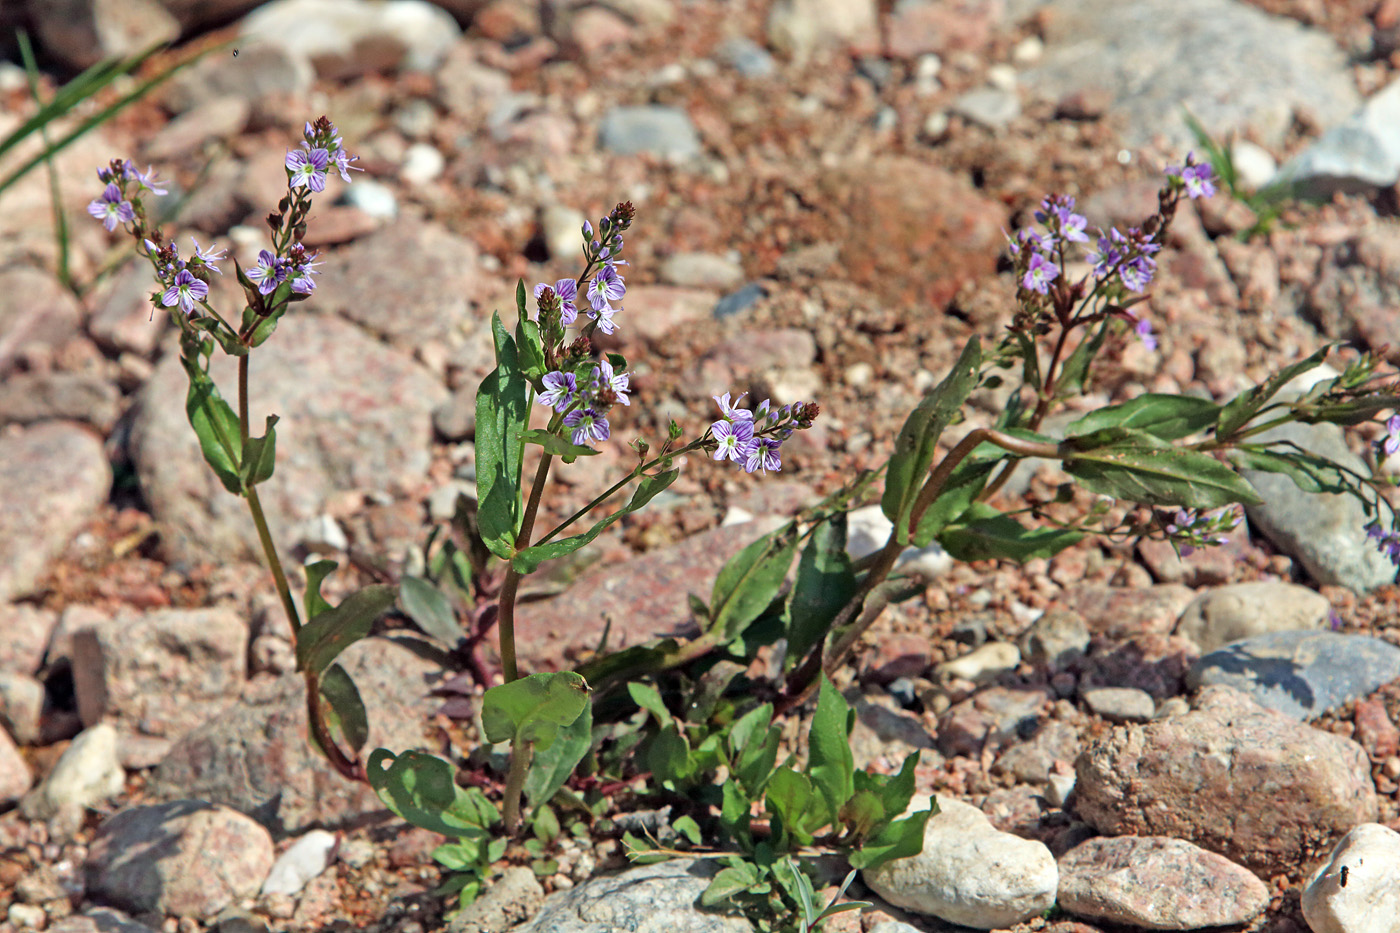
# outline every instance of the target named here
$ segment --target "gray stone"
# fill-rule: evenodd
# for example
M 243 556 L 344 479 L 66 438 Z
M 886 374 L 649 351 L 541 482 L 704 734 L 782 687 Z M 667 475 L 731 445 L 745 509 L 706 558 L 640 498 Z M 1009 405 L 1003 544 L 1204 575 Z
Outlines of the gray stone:
M 1376 549 L 1363 530 L 1367 520 L 1360 501 L 1345 494 L 1305 494 L 1286 475 L 1245 471 L 1244 476 L 1255 488 L 1264 502 L 1247 507 L 1250 524 L 1285 552 L 1294 557 L 1317 583 L 1339 585 L 1363 592 L 1394 581 L 1397 568 Z M 1291 441 L 1306 451 L 1321 456 L 1366 475 L 1370 472 L 1365 463 L 1347 448 L 1340 427 L 1330 424 L 1290 424 L 1256 435 L 1256 442 Z
M 428 372 L 402 354 L 375 341 L 350 324 L 330 316 L 298 313 L 283 318 L 277 333 L 253 356 L 250 407 L 259 434 L 265 414 L 276 413 L 284 418 L 278 430 L 276 473 L 259 488 L 274 539 L 284 553 L 297 544 L 296 529 L 325 511 L 327 498 L 348 490 L 386 494 L 421 477 L 429 464 L 430 413 L 447 392 Z M 170 557 L 184 561 L 261 559 L 261 549 L 243 501 L 227 492 L 203 460 L 183 409 L 188 379 L 177 357 L 165 358 L 143 391 L 132 434 L 132 452 L 144 494 L 162 527 L 164 545 Z M 236 363 L 218 352 L 210 369 L 231 404 L 236 396 Z
M 1371 96 L 1362 107 L 1344 122 L 1330 129 L 1287 163 L 1279 175 L 1295 186 L 1295 190 L 1304 196 L 1328 199 L 1335 193 L 1369 192 L 1394 185 L 1400 178 L 1400 82 L 1394 82 Z
M 50 561 L 91 518 L 110 492 L 112 472 L 100 440 L 86 429 L 63 422 L 45 422 L 16 433 L 0 435 L 0 488 L 6 491 L 0 502 L 0 603 L 31 592 Z
M 1155 700 L 1149 693 L 1135 688 L 1125 687 L 1101 687 L 1084 690 L 1082 694 L 1083 700 L 1095 714 L 1114 722 L 1145 722 L 1152 719 L 1156 708 Z
M 194 797 L 230 806 L 256 819 L 277 834 L 291 834 L 317 825 L 333 829 L 366 813 L 382 811 L 383 805 L 367 785 L 351 782 L 339 775 L 307 743 L 305 679 L 295 672 L 264 685 L 258 694 L 226 709 L 177 743 L 148 779 L 149 800 L 170 801 Z M 424 746 L 423 727 L 439 703 L 426 696 L 442 665 L 426 658 L 434 653 L 423 641 L 370 638 L 351 645 L 339 659 L 361 693 L 370 721 L 369 749 L 384 747 L 399 752 Z
M 1031 663 L 1043 665 L 1052 672 L 1060 671 L 1084 656 L 1089 649 L 1091 638 L 1088 627 L 1083 617 L 1077 613 L 1065 609 L 1051 608 L 1041 615 L 1020 638 L 1019 645 L 1023 658 Z
M 174 76 L 161 96 L 177 112 L 184 112 L 214 98 L 236 98 L 255 105 L 263 103 L 271 94 L 299 96 L 309 90 L 315 79 L 315 71 L 304 56 L 292 53 L 281 45 L 265 43 L 239 43 L 237 57 L 230 53 L 207 55 Z
M 970 121 L 991 130 L 1001 129 L 1019 116 L 1021 111 L 1019 99 L 1014 91 L 988 87 L 974 89 L 964 93 L 954 100 L 952 107 L 953 111 Z
M 108 283 L 100 286 L 87 325 L 88 332 L 99 345 L 110 352 L 130 352 L 145 356 L 152 354 L 170 325 L 169 313 L 155 314 L 151 301 L 151 294 L 156 288 L 149 262 L 134 259 L 121 267 Z
M 824 49 L 837 48 L 850 48 L 873 51 L 879 44 L 877 4 L 872 0 L 779 0 L 770 7 L 766 27 L 766 35 L 770 46 L 800 63 Z
M 1189 689 L 1212 685 L 1228 685 L 1250 695 L 1259 704 L 1301 720 L 1310 719 L 1370 693 L 1400 676 L 1400 648 L 1373 637 L 1324 631 L 1316 632 L 1296 631 L 1266 634 L 1232 643 L 1199 658 L 1189 671 L 1186 682 Z
M 545 899 L 542 909 L 528 923 L 514 928 L 514 933 L 752 933 L 753 926 L 740 917 L 701 910 L 696 903 L 718 868 L 712 860 L 676 859 L 652 865 L 632 868 L 614 876 L 594 878 L 572 889 L 558 892 Z
M 1180 616 L 1175 633 L 1193 641 L 1203 653 L 1213 651 L 1228 643 L 1270 632 L 1313 630 L 1320 629 L 1329 618 L 1330 602 L 1314 590 L 1280 581 L 1255 581 L 1216 587 L 1198 595 Z
M 673 161 L 681 161 L 698 156 L 702 150 L 698 133 L 688 115 L 682 110 L 670 106 L 647 105 L 613 108 L 603 115 L 598 125 L 599 143 L 606 150 L 621 155 L 652 154 Z
M 491 933 L 512 929 L 538 913 L 544 902 L 544 891 L 533 870 L 524 866 L 513 866 L 506 869 L 477 900 L 452 916 L 448 923 L 447 933 Z
M 1057 0 L 1041 6 L 1050 26 L 1043 63 L 1022 75 L 1023 86 L 1054 101 L 1088 88 L 1105 89 L 1111 94 L 1110 114 L 1123 120 L 1125 143 L 1143 146 L 1160 134 L 1183 152 L 1196 142 L 1182 119 L 1183 107 L 1193 114 L 1216 140 L 1250 130 L 1266 145 L 1281 143 L 1296 112 L 1305 112 L 1324 128 L 1341 122 L 1359 103 L 1344 52 L 1322 31 L 1305 28 L 1294 20 L 1271 16 L 1235 0 L 1140 0 L 1131 4 L 1114 0 Z
M 123 610 L 114 617 L 74 631 L 72 667 L 79 716 L 87 727 L 106 720 L 140 734 L 174 739 L 186 734 L 236 698 L 245 678 L 249 635 L 247 623 L 230 608 L 160 610 L 144 613 Z M 159 690 L 150 689 L 153 682 L 162 685 Z
M 1182 839 L 1236 861 L 1264 876 L 1294 871 L 1326 851 L 1336 839 L 1359 822 L 1374 821 L 1378 804 L 1367 755 L 1360 745 L 1345 737 L 1314 729 L 1255 703 L 1245 695 L 1227 687 L 1209 687 L 1198 695 L 1194 711 L 1143 725 L 1122 726 L 1084 750 L 1076 761 L 1076 783 L 1073 803 L 1076 814 L 1104 835 L 1159 835 Z
M 0 641 L 0 671 L 31 675 L 38 673 L 50 638 L 57 625 L 58 617 L 53 611 L 28 604 L 0 604 L 0 631 L 6 634 Z
M 1013 744 L 999 755 L 993 767 L 996 772 L 1012 774 L 1019 782 L 1042 784 L 1053 779 L 1053 769 L 1057 762 L 1072 763 L 1082 749 L 1077 730 L 1068 723 L 1053 719 L 1042 722 L 1030 739 Z
M 1020 923 L 1054 906 L 1059 874 L 1053 857 L 1045 844 L 998 831 L 978 807 L 942 795 L 937 798 L 938 812 L 928 820 L 921 854 L 888 862 L 861 875 L 869 888 L 894 906 L 932 915 L 948 922 L 981 929 L 999 929 Z M 930 798 L 915 798 L 909 812 L 928 808 Z
M 725 41 L 718 49 L 719 57 L 726 62 L 744 78 L 760 78 L 770 76 L 776 69 L 775 61 L 762 46 L 745 36 L 736 36 Z
M 240 134 L 247 124 L 252 112 L 252 105 L 241 97 L 228 96 L 210 98 L 165 124 L 147 143 L 146 150 L 151 159 L 167 161 L 197 152 L 212 142 L 230 139 Z
M 337 203 L 358 208 L 370 217 L 378 219 L 392 219 L 398 215 L 399 209 L 397 197 L 391 188 L 372 179 L 362 179 L 356 178 L 355 184 L 345 187 L 337 199 Z
M 731 289 L 736 287 L 742 282 L 744 273 L 741 265 L 728 257 L 711 253 L 685 252 L 672 254 L 662 261 L 658 272 L 662 281 L 677 286 L 699 288 Z
M 29 819 L 49 820 L 69 828 L 75 828 L 84 808 L 116 795 L 123 790 L 125 777 L 118 760 L 116 729 L 108 724 L 99 724 L 85 730 L 75 738 L 40 785 L 28 794 L 21 803 L 21 813 Z
M 1158 836 L 1140 837 L 1094 838 L 1075 847 L 1059 859 L 1058 905 L 1069 914 L 1155 930 L 1183 930 L 1244 924 L 1261 914 L 1270 902 L 1269 888 L 1251 872 L 1221 856 L 1181 840 Z
M 1375 823 L 1366 823 L 1351 830 L 1336 846 L 1328 859 L 1313 872 L 1301 896 L 1302 913 L 1313 933 L 1390 933 L 1396 929 L 1400 915 L 1400 834 L 1386 826 Z
M 723 296 L 715 304 L 711 314 L 717 321 L 740 314 L 768 296 L 768 289 L 759 283 L 751 282 L 730 293 Z
M 289 55 L 309 60 L 321 78 L 346 78 L 377 71 L 405 70 L 431 72 L 460 37 L 461 31 L 455 19 L 444 10 L 422 0 L 390 0 L 381 4 L 362 0 L 273 0 L 243 18 L 240 32 L 246 39 L 280 46 Z
M 100 431 L 109 431 L 118 417 L 118 390 L 114 385 L 92 373 L 46 372 L 11 374 L 0 385 L 0 423 L 28 424 L 48 420 L 67 420 L 84 422 Z
M 47 933 L 154 933 L 152 928 L 132 920 L 121 912 L 109 907 L 95 907 L 87 910 L 82 914 L 67 917 L 50 924 Z
M 181 800 L 159 805 L 134 807 L 119 812 L 104 823 L 91 846 L 87 862 L 88 893 L 136 913 L 154 912 L 205 920 L 239 900 L 254 895 L 275 861 L 272 839 L 262 826 L 237 811 L 197 800 Z

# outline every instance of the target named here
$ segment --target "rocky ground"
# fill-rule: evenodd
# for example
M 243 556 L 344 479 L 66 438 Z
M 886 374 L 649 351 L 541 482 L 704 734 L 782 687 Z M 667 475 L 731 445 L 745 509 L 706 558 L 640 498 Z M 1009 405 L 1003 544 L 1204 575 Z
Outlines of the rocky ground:
M 61 284 L 47 178 L 35 171 L 0 197 L 0 820 L 0 929 L 218 931 L 442 928 L 434 836 L 388 820 L 372 795 L 331 775 L 307 749 L 290 641 L 245 516 L 200 461 L 182 411 L 183 379 L 168 321 L 149 313 L 149 276 L 85 214 L 99 164 L 127 156 L 171 179 L 166 230 L 221 245 L 251 265 L 303 120 L 329 114 L 367 171 L 317 203 L 306 242 L 325 251 L 318 289 L 254 358 L 253 410 L 281 413 L 278 474 L 265 493 L 282 548 L 351 566 L 339 587 L 421 567 L 423 543 L 474 479 L 473 392 L 489 366 L 489 313 L 510 308 L 516 280 L 551 281 L 577 271 L 578 225 L 628 198 L 638 207 L 616 347 L 630 359 L 636 400 L 614 424 L 615 438 L 661 437 L 668 418 L 699 431 L 720 391 L 822 403 L 820 424 L 785 447 L 782 473 L 760 478 L 695 459 L 653 509 L 620 523 L 562 595 L 521 607 L 522 653 L 531 668 L 563 667 L 595 646 L 608 619 L 614 645 L 685 626 L 688 594 L 764 527 L 884 460 L 901 420 L 973 333 L 992 338 L 1011 316 L 1015 288 L 997 261 L 1004 239 L 1049 191 L 1074 194 L 1093 225 L 1131 224 L 1152 210 L 1161 168 L 1193 146 L 1182 107 L 1233 147 L 1245 191 L 1264 187 L 1281 164 L 1319 203 L 1288 202 L 1272 224 L 1229 195 L 1182 208 L 1148 307 L 1161 345 L 1112 344 L 1083 410 L 1152 390 L 1228 396 L 1335 339 L 1400 363 L 1400 136 L 1400 4 L 1387 0 L 1050 0 L 618 0 L 608 3 L 397 0 L 395 19 L 353 4 L 250 3 L 116 2 L 128 32 L 93 31 L 41 1 L 0 5 L 0 22 L 28 22 L 42 49 L 46 92 L 130 36 L 181 39 L 152 71 L 207 47 L 206 57 L 57 159 L 73 289 Z M 1179 559 L 1167 544 L 1086 544 L 1024 566 L 940 562 L 925 594 L 886 613 L 842 685 L 858 709 L 857 762 L 888 769 L 918 749 L 920 792 L 938 795 L 947 817 L 930 825 L 929 861 L 862 880 L 878 907 L 840 917 L 839 930 L 943 929 L 951 922 L 1033 929 L 1305 929 L 1300 900 L 1340 837 L 1363 826 L 1310 891 L 1343 913 L 1315 933 L 1388 929 L 1400 865 L 1400 829 L 1400 634 L 1393 568 L 1368 547 L 1353 503 L 1305 497 L 1260 479 L 1266 498 L 1224 546 Z M 484 910 L 453 929 L 503 929 L 542 909 L 533 929 L 748 928 L 690 907 L 704 881 L 676 862 L 625 875 L 615 839 L 562 849 L 555 876 L 508 873 Z M 370 707 L 373 745 L 465 755 L 472 693 L 441 651 L 392 622 L 347 661 Z M 605 487 L 629 455 L 620 442 L 558 474 L 546 508 L 560 518 Z M 1316 428 L 1294 438 L 1305 447 L 1364 459 L 1378 431 L 1364 427 L 1344 438 Z M 22 71 L 1 66 L 0 134 L 31 112 Z M 1046 465 L 1004 495 L 1046 495 L 1062 477 Z M 968 423 L 988 423 L 1004 398 L 974 396 Z

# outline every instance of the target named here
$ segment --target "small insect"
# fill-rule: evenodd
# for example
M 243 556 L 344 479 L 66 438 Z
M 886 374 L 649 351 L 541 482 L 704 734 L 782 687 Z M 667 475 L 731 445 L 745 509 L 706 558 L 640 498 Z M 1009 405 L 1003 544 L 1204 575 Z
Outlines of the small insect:
M 237 57 L 239 53 L 239 49 L 233 49 L 232 52 L 233 57 Z
M 1344 888 L 1347 886 L 1349 870 L 1345 865 L 1340 868 L 1339 875 L 1339 883 L 1340 887 Z

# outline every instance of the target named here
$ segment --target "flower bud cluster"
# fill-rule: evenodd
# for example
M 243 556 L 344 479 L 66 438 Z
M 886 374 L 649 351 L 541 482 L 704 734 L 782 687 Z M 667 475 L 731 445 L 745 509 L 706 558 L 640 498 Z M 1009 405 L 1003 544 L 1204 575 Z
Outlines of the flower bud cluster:
M 718 461 L 728 459 L 742 465 L 747 473 L 781 469 L 780 446 L 796 430 L 810 428 L 821 409 L 816 403 L 796 403 L 774 409 L 767 398 L 752 411 L 735 407 L 747 392 L 730 402 L 730 392 L 714 398 L 724 416 L 711 424 L 711 432 L 714 438 L 713 458 Z
M 1226 544 L 1228 533 L 1238 527 L 1243 517 L 1237 506 L 1232 505 L 1208 513 L 1197 509 L 1179 509 L 1174 513 L 1157 513 L 1156 518 L 1157 524 L 1182 557 L 1188 556 L 1198 548 Z

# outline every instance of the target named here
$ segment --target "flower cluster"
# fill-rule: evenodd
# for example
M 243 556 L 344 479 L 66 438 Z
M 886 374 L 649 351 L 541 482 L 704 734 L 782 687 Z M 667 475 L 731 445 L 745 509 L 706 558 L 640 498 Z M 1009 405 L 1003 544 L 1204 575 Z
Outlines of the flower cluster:
M 592 326 L 608 335 L 614 334 L 617 326 L 612 317 L 623 308 L 613 306 L 612 302 L 620 302 L 626 293 L 625 281 L 618 267 L 629 265 L 620 256 L 625 244 L 621 234 L 630 227 L 636 212 L 630 202 L 621 202 L 599 222 L 596 235 L 592 223 L 586 221 L 581 229 L 586 263 L 583 274 L 577 279 L 562 279 L 551 285 L 539 282 L 533 291 L 539 313 L 538 321 L 546 333 L 562 336 L 562 329 L 577 322 L 579 290 L 583 288 L 589 307 L 584 311 L 592 321 Z M 553 330 L 556 321 L 559 331 Z
M 1400 532 L 1384 529 L 1378 521 L 1373 521 L 1365 527 L 1368 539 L 1374 542 L 1377 547 L 1393 564 L 1400 566 Z
M 350 170 L 363 171 L 360 167 L 350 165 L 359 158 L 349 155 L 334 125 L 324 115 L 314 123 L 306 121 L 300 150 L 288 150 L 285 160 L 285 167 L 288 174 L 289 188 L 305 187 L 314 192 L 322 192 L 325 188 L 327 175 L 333 166 L 345 183 L 351 182 Z
M 727 392 L 714 398 L 724 416 L 710 425 L 716 448 L 712 455 L 715 460 L 732 460 L 742 465 L 746 472 L 781 470 L 780 446 L 795 430 L 809 428 L 820 410 L 815 403 L 797 403 L 773 409 L 767 398 L 752 411 L 736 408 L 737 403 L 746 393 L 742 394 L 731 403 L 731 395 Z
M 536 401 L 564 415 L 561 423 L 570 429 L 572 442 L 579 446 L 608 439 L 611 430 L 605 413 L 615 404 L 631 405 L 627 395 L 630 390 L 630 373 L 616 372 L 612 362 L 605 356 L 594 365 L 586 383 L 581 386 L 575 372 L 557 370 L 546 374 L 542 380 L 545 390 L 537 396 Z
M 164 196 L 169 192 L 156 177 L 155 169 L 149 166 L 146 172 L 140 172 L 130 160 L 112 160 L 107 167 L 98 170 L 98 179 L 106 185 L 101 195 L 87 206 L 89 214 L 103 223 L 108 232 L 114 232 L 117 226 L 135 222 L 138 218 L 140 199 L 147 192 L 156 196 Z M 134 190 L 128 191 L 129 186 L 134 185 Z
M 311 276 L 321 273 L 314 269 L 317 253 L 308 254 L 302 244 L 298 243 L 289 248 L 287 257 L 280 257 L 265 249 L 260 251 L 256 267 L 247 273 L 247 277 L 253 281 L 262 295 L 270 295 L 285 281 L 291 281 L 291 292 L 301 295 L 310 294 L 316 286 Z
M 1227 534 L 1240 524 L 1243 517 L 1236 506 L 1229 506 L 1212 512 L 1202 512 L 1196 509 L 1179 509 L 1173 514 L 1159 515 L 1158 522 L 1167 537 L 1176 547 L 1180 556 L 1187 557 L 1198 548 L 1221 545 L 1227 542 Z
M 1212 197 L 1216 192 L 1215 181 L 1212 166 L 1206 163 L 1196 163 L 1194 153 L 1188 153 L 1184 164 L 1180 166 L 1167 166 L 1165 173 L 1174 179 L 1174 185 L 1179 185 L 1191 199 Z

